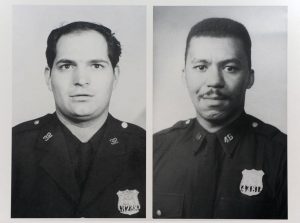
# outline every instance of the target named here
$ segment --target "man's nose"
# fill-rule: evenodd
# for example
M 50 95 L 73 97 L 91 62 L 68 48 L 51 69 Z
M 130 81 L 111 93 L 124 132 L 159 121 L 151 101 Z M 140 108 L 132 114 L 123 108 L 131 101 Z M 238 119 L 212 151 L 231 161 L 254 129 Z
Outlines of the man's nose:
M 223 75 L 222 70 L 216 67 L 212 67 L 207 73 L 206 84 L 208 87 L 220 88 L 224 87 L 224 83 L 225 84 Z
M 78 85 L 82 86 L 87 85 L 91 82 L 90 81 L 89 73 L 85 68 L 81 67 L 78 66 L 75 71 L 74 74 L 74 76 L 73 81 L 74 85 Z

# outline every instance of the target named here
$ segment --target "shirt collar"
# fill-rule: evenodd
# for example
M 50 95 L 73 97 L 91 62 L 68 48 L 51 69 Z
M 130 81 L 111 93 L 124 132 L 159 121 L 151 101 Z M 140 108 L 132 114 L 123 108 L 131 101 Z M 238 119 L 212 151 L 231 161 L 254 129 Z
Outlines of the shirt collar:
M 92 147 L 93 152 L 97 152 L 96 151 L 99 146 L 102 139 L 103 139 L 105 130 L 106 130 L 107 124 L 108 123 L 110 119 L 110 114 L 104 123 L 99 129 L 92 137 L 87 143 L 89 143 Z M 60 122 L 58 118 L 56 116 L 56 119 L 59 123 L 66 139 L 67 144 L 69 148 L 75 148 L 79 147 L 82 143 L 76 136 L 72 134 L 72 133 L 64 124 Z
M 246 115 L 244 111 L 237 119 L 227 126 L 223 128 L 216 133 L 218 139 L 224 151 L 227 155 L 231 156 L 237 146 L 237 145 L 241 138 L 243 133 L 243 126 L 245 125 L 247 118 L 246 120 Z
M 194 143 L 193 150 L 195 154 L 198 152 L 202 145 L 208 133 L 199 123 L 195 117 L 192 121 L 191 125 L 193 126 L 192 137 L 194 139 L 192 139 Z
M 242 135 L 243 130 L 242 126 L 246 123 L 246 115 L 244 111 L 237 119 L 227 126 L 223 128 L 214 134 L 219 141 L 224 151 L 227 155 L 231 156 L 239 141 Z M 203 143 L 208 136 L 209 135 L 213 135 L 210 133 L 206 131 L 199 123 L 196 118 L 194 120 L 193 118 L 191 125 L 193 125 L 193 141 L 195 145 L 193 146 L 193 150 L 195 154 L 199 151 Z

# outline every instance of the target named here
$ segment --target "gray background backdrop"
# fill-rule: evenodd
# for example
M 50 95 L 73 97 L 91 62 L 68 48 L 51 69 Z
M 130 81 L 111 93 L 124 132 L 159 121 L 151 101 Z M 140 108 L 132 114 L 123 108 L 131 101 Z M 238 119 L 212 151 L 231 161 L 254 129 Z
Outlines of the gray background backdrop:
M 52 29 L 71 22 L 80 20 L 93 22 L 103 24 L 115 32 L 117 39 L 121 42 L 122 48 L 122 53 L 119 64 L 120 66 L 120 77 L 116 88 L 113 93 L 110 105 L 110 111 L 116 118 L 137 124 L 145 128 L 146 108 L 146 38 L 146 6 L 140 6 L 54 6 L 24 6 L 21 5 L 13 7 L 13 29 L 12 37 L 13 55 L 12 60 L 13 64 L 13 75 L 12 84 L 13 88 L 12 113 L 12 125 L 54 112 L 55 109 L 52 94 L 46 86 L 43 73 L 46 65 L 46 59 L 45 54 L 47 38 Z
M 287 131 L 287 7 L 255 6 L 238 7 L 226 6 L 222 7 L 198 6 L 156 6 L 154 9 L 153 50 L 154 66 L 153 70 L 154 74 L 153 105 L 154 114 L 153 119 L 153 126 L 154 132 L 171 126 L 177 121 L 195 117 L 195 112 L 181 77 L 181 72 L 184 66 L 184 55 L 186 38 L 191 27 L 201 20 L 210 17 L 227 17 L 238 21 L 245 25 L 249 32 L 252 40 L 252 66 L 255 71 L 255 81 L 253 87 L 247 91 L 245 111 L 275 126 L 286 133 Z

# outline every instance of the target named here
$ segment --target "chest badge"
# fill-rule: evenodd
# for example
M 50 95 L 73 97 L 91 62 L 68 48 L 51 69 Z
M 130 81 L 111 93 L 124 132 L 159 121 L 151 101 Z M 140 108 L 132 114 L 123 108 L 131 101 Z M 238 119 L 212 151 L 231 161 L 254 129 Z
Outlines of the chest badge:
M 118 197 L 118 209 L 122 214 L 131 215 L 138 213 L 140 209 L 140 204 L 138 198 L 138 194 L 140 193 L 136 190 L 126 190 L 122 191 L 118 191 L 117 193 Z
M 262 180 L 264 173 L 262 170 L 256 170 L 254 169 L 250 170 L 244 169 L 242 172 L 243 177 L 242 178 L 240 185 L 240 189 L 241 193 L 250 196 L 252 196 L 260 194 L 263 189 L 263 184 Z

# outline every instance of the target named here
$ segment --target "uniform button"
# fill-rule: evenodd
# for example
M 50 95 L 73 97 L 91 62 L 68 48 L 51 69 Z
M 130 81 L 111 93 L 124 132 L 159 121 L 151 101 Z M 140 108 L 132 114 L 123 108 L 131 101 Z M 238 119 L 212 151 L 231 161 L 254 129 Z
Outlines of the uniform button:
M 127 128 L 128 126 L 129 125 L 125 122 L 122 122 L 121 126 L 124 128 Z
M 190 122 L 190 120 L 186 120 L 185 123 L 186 124 L 188 125 Z
M 34 125 L 38 125 L 39 124 L 39 120 L 35 120 L 34 123 Z
M 252 125 L 252 127 L 256 128 L 258 125 L 258 123 L 257 122 L 253 122 Z
M 161 216 L 162 214 L 161 210 L 158 209 L 156 212 L 157 217 L 158 216 Z

